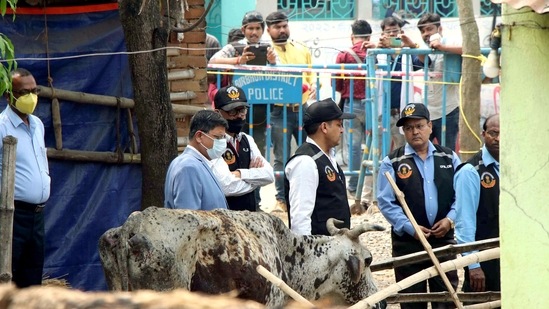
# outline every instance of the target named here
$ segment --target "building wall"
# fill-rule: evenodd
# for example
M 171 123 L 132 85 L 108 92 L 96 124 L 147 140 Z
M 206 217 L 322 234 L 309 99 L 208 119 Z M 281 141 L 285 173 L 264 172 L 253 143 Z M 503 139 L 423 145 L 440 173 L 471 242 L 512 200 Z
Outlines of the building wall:
M 549 126 L 546 110 L 549 105 L 549 98 L 546 94 L 549 77 L 549 53 L 547 42 L 549 42 L 549 14 L 542 15 L 534 13 L 529 9 L 515 10 L 504 6 L 503 19 L 505 25 L 517 24 L 511 28 L 504 25 L 502 36 L 501 121 L 501 173 L 500 218 L 502 293 L 502 308 L 547 308 L 549 304 L 549 293 L 547 293 L 547 283 L 549 279 L 549 268 L 547 260 L 549 256 L 549 193 L 549 173 L 547 168 L 549 160 L 549 148 L 548 144 Z
M 172 33 L 168 45 L 181 48 L 168 50 L 168 74 L 180 71 L 184 71 L 188 70 L 192 71 L 194 76 L 190 78 L 172 79 L 169 82 L 170 93 L 186 93 L 191 96 L 189 99 L 177 100 L 172 100 L 173 104 L 189 105 L 193 106 L 202 107 L 208 102 L 207 91 L 208 86 L 206 69 L 207 63 L 205 56 L 205 46 L 206 33 L 204 30 L 205 22 L 202 22 L 199 26 L 188 32 L 181 34 Z M 187 0 L 188 10 L 184 11 L 184 20 L 191 24 L 199 20 L 205 11 L 205 0 Z M 185 145 L 188 134 L 188 129 L 191 116 L 176 117 L 177 136 L 183 139 Z

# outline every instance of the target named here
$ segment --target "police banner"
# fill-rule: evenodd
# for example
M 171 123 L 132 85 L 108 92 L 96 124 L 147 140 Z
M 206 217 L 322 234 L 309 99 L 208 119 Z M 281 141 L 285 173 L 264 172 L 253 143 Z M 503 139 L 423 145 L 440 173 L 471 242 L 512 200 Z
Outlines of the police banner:
M 269 104 L 272 103 L 301 103 L 302 99 L 302 75 L 295 76 L 300 73 L 277 72 L 253 71 L 235 70 L 235 74 L 233 78 L 233 84 L 244 90 L 249 103 Z

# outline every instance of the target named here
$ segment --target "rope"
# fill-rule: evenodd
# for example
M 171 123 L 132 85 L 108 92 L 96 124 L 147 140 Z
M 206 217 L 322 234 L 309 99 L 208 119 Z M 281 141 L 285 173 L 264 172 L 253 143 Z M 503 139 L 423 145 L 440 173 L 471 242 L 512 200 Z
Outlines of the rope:
M 46 8 L 47 10 L 47 4 L 45 0 L 43 8 L 44 9 L 45 39 L 46 48 L 47 68 L 47 78 L 49 87 L 52 89 L 52 98 L 55 98 L 55 90 L 53 86 L 53 79 L 51 75 L 50 59 L 49 54 L 49 41 L 48 26 Z
M 462 55 L 463 58 L 471 58 L 479 60 L 481 62 L 481 66 L 483 66 L 485 62 L 488 59 L 483 55 L 482 54 L 478 56 L 468 55 Z

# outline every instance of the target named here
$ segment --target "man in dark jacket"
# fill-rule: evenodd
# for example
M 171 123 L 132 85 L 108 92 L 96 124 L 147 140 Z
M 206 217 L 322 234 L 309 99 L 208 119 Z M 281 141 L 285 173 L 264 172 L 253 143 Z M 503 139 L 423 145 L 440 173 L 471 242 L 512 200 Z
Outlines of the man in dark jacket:
M 456 235 L 458 243 L 466 243 L 491 238 L 499 237 L 499 196 L 500 192 L 499 183 L 499 138 L 500 134 L 499 115 L 495 114 L 487 118 L 483 126 L 484 145 L 481 150 L 465 163 L 459 167 L 455 176 L 456 206 L 457 211 L 456 224 Z M 500 259 L 488 261 L 469 265 L 465 270 L 465 278 L 462 290 L 466 292 L 500 291 Z M 472 252 L 466 252 L 464 256 Z
M 292 231 L 301 235 L 329 235 L 325 224 L 330 217 L 343 221 L 346 228 L 350 228 L 350 211 L 345 188 L 345 176 L 335 160 L 335 147 L 339 144 L 343 130 L 343 119 L 353 119 L 355 115 L 342 112 L 334 101 L 330 98 L 312 104 L 304 113 L 304 127 L 308 136 L 305 143 L 300 146 L 286 164 L 284 181 L 285 197 L 288 202 L 288 208 L 289 224 Z
M 380 168 L 378 180 L 378 204 L 381 212 L 392 226 L 392 255 L 396 257 L 424 250 L 418 236 L 409 219 L 405 214 L 393 191 L 385 175 L 386 171 L 390 174 L 406 198 L 406 202 L 425 237 L 433 248 L 455 243 L 454 236 L 454 222 L 456 217 L 455 204 L 455 194 L 453 188 L 454 171 L 460 163 L 457 154 L 448 148 L 432 144 L 429 139 L 432 129 L 429 112 L 425 104 L 411 103 L 405 106 L 396 125 L 403 128 L 405 134 L 406 144 L 395 150 L 383 159 Z M 395 277 L 397 282 L 402 280 L 432 265 L 429 261 L 395 268 Z M 438 292 L 447 290 L 441 278 L 437 276 L 428 280 L 430 292 Z M 423 281 L 401 291 L 403 293 L 416 293 L 427 292 L 427 281 Z M 446 273 L 455 290 L 458 283 L 457 271 L 451 271 Z M 400 308 L 427 308 L 427 303 L 403 303 Z M 453 303 L 433 303 L 431 308 L 455 308 Z M 454 257 L 444 257 L 439 261 L 445 261 Z

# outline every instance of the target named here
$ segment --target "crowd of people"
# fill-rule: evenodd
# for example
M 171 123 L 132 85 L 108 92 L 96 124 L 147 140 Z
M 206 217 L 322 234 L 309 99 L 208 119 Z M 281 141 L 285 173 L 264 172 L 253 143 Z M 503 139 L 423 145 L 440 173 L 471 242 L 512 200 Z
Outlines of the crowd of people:
M 364 81 L 355 80 L 353 97 L 350 90 L 351 79 L 338 79 L 335 86 L 342 99 L 338 104 L 332 98 L 317 100 L 315 77 L 305 72 L 303 76 L 303 100 L 294 104 L 274 104 L 271 113 L 272 144 L 274 148 L 274 167 L 265 159 L 266 143 L 265 139 L 266 111 L 259 108 L 253 119 L 264 124 L 253 123 L 254 137 L 244 132 L 249 126 L 248 111 L 250 104 L 243 90 L 227 81 L 221 88 L 211 87 L 212 109 L 200 111 L 192 117 L 189 130 L 189 142 L 184 152 L 171 162 L 165 180 L 165 208 L 202 210 L 225 209 L 237 211 L 261 211 L 258 188 L 276 182 L 277 211 L 287 212 L 289 227 L 293 232 L 303 235 L 329 235 L 325 225 L 329 218 L 336 218 L 343 228 L 350 228 L 351 216 L 347 195 L 357 190 L 357 176 L 348 180 L 336 159 L 335 148 L 341 143 L 357 158 L 348 164 L 355 169 L 360 164 L 366 114 Z M 448 86 L 445 110 L 442 105 L 442 85 L 432 76 L 434 83 L 429 84 L 428 105 L 405 102 L 404 87 L 399 79 L 391 81 L 391 122 L 392 150 L 381 162 L 377 192 L 367 192 L 366 199 L 373 200 L 376 196 L 380 211 L 391 225 L 392 254 L 396 257 L 424 250 L 416 230 L 403 210 L 386 176 L 387 171 L 402 192 L 420 230 L 433 248 L 456 243 L 465 243 L 499 236 L 499 114 L 487 118 L 482 129 L 484 145 L 480 151 L 463 164 L 455 151 L 459 118 L 458 95 L 456 86 Z M 44 219 L 42 211 L 49 196 L 50 182 L 44 143 L 44 127 L 40 119 L 32 115 L 37 103 L 37 87 L 31 72 L 20 68 L 12 72 L 12 89 L 4 94 L 9 104 L 0 115 L 0 138 L 10 135 L 18 137 L 14 203 L 13 280 L 20 288 L 41 283 L 44 256 Z M 209 62 L 239 65 L 255 59 L 255 55 L 249 49 L 250 44 L 260 42 L 265 27 L 271 38 L 265 61 L 271 64 L 312 64 L 311 54 L 306 46 L 291 39 L 288 18 L 283 12 L 273 12 L 264 20 L 260 12 L 245 13 L 240 31 L 231 31 L 232 35 L 242 35 L 212 54 Z M 424 44 L 434 49 L 459 54 L 462 47 L 448 43 L 443 36 L 439 15 L 426 13 L 417 24 L 424 42 L 415 42 L 402 31 L 403 22 L 391 16 L 381 22 L 382 35 L 378 43 L 370 41 L 372 29 L 368 21 L 358 20 L 351 25 L 351 46 L 337 55 L 336 63 L 363 63 L 368 48 L 418 48 Z M 465 275 L 464 291 L 480 292 L 488 290 L 500 291 L 499 260 L 468 265 Z M 442 71 L 443 55 L 413 56 L 411 63 L 406 63 L 403 56 L 395 55 L 383 59 L 395 70 L 402 70 L 407 66 L 420 70 L 425 64 L 434 72 Z M 439 276 L 409 287 L 401 292 L 441 291 L 446 289 Z M 429 266 L 430 261 L 395 268 L 395 278 L 399 281 Z M 440 145 L 442 130 L 442 110 L 446 111 L 446 147 Z M 289 150 L 292 135 L 299 147 L 285 159 L 283 149 Z M 455 289 L 459 280 L 455 270 L 446 274 Z M 406 303 L 401 308 L 426 308 L 426 303 Z M 356 133 L 351 143 L 344 135 L 345 128 L 351 128 Z M 451 308 L 452 303 L 433 303 L 431 308 Z M 275 178 L 275 171 L 284 171 L 283 176 Z M 284 117 L 288 124 L 282 127 Z M 302 109 L 303 119 L 298 118 Z M 441 261 L 453 258 L 446 256 Z
M 362 198 L 363 203 L 367 208 L 370 201 L 377 200 L 380 211 L 391 225 L 392 254 L 396 257 L 424 250 L 410 219 L 405 214 L 385 175 L 387 171 L 402 192 L 422 233 L 433 248 L 456 243 L 464 243 L 498 236 L 499 158 L 499 115 L 493 115 L 486 120 L 482 133 L 485 143 L 483 149 L 471 159 L 463 163 L 455 152 L 458 132 L 459 114 L 459 93 L 456 85 L 443 85 L 440 75 L 430 74 L 426 95 L 428 104 L 410 103 L 404 98 L 413 98 L 410 87 L 405 87 L 401 77 L 393 76 L 386 92 L 390 93 L 390 153 L 383 159 L 377 181 L 379 192 L 371 192 L 371 177 L 366 177 Z M 340 143 L 346 154 L 351 152 L 353 160 L 347 163 L 350 170 L 358 170 L 362 159 L 362 147 L 365 141 L 366 109 L 366 85 L 363 79 L 339 78 L 335 80 L 335 90 L 341 94 L 341 101 L 337 103 L 330 99 L 317 101 L 315 84 L 310 75 L 303 78 L 312 91 L 297 106 L 303 104 L 303 144 L 298 141 L 298 110 L 292 105 L 279 106 L 275 101 L 271 116 L 274 152 L 274 171 L 284 171 L 284 176 L 276 179 L 276 211 L 288 211 L 289 228 L 296 233 L 326 235 L 325 222 L 330 217 L 340 220 L 343 227 L 350 227 L 349 197 L 354 197 L 359 182 L 356 174 L 347 179 L 336 159 L 335 149 Z M 463 48 L 444 37 L 439 15 L 428 13 L 421 17 L 417 26 L 423 41 L 416 42 L 402 30 L 405 22 L 393 16 L 384 19 L 380 24 L 382 32 L 378 42 L 371 41 L 372 29 L 366 20 L 357 20 L 351 26 L 351 46 L 337 54 L 336 63 L 364 63 L 368 48 L 428 48 L 460 55 Z M 291 40 L 287 16 L 280 12 L 275 12 L 266 17 L 267 31 L 272 38 L 273 64 L 311 64 L 310 52 L 298 42 Z M 427 67 L 430 73 L 442 73 L 445 55 L 439 54 L 405 57 L 399 54 L 377 56 L 377 62 L 385 64 L 393 71 L 421 70 Z M 463 291 L 499 291 L 499 260 L 467 266 Z M 447 290 L 441 279 L 437 277 L 412 286 L 401 292 L 434 292 Z M 399 281 L 431 265 L 430 261 L 395 268 L 395 278 Z M 283 134 L 287 134 L 285 147 L 289 152 L 291 136 L 295 138 L 299 147 L 287 158 L 283 158 L 281 143 Z M 458 279 L 456 270 L 446 273 L 453 287 L 457 287 Z M 426 303 L 406 303 L 401 308 L 426 308 Z M 281 128 L 282 109 L 287 109 L 288 127 Z M 432 308 L 451 308 L 452 303 L 432 303 Z M 241 57 L 249 58 L 245 48 L 242 55 L 236 57 L 235 64 L 242 64 Z M 253 12 L 257 22 L 263 22 L 258 12 Z M 454 258 L 448 256 L 440 259 L 444 261 Z M 342 133 L 352 131 L 352 135 Z

